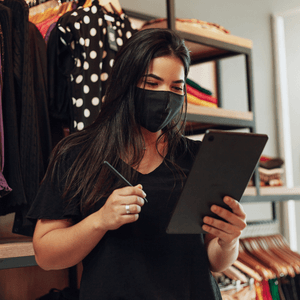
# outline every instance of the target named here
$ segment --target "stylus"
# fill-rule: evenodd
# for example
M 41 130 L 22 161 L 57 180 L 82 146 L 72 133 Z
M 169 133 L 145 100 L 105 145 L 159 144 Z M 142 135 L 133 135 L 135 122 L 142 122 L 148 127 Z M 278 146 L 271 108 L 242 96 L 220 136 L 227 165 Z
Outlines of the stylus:
M 114 174 L 126 184 L 130 186 L 132 186 L 132 184 L 121 175 L 113 166 L 106 161 L 104 161 L 103 164 L 105 164 Z M 148 202 L 148 201 L 145 197 L 144 199 L 147 204 Z

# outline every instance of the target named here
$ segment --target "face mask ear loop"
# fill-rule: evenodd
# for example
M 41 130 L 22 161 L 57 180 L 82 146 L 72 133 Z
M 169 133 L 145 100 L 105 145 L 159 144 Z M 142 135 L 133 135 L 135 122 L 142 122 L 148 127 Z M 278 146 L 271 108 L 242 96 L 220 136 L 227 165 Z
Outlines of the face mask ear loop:
M 187 115 L 187 103 L 188 105 L 187 98 L 187 91 L 186 82 L 185 80 L 184 89 L 184 93 L 185 91 L 184 98 L 184 103 L 182 107 L 181 114 L 182 116 L 183 114 L 183 116 L 182 120 L 183 118 L 184 127 L 185 127 Z

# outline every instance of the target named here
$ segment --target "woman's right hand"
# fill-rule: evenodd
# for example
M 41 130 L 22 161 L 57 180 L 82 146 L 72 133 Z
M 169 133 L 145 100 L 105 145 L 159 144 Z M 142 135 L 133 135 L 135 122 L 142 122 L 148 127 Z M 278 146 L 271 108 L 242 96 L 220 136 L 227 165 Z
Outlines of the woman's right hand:
M 120 227 L 125 224 L 135 222 L 139 217 L 139 213 L 141 212 L 141 208 L 144 204 L 144 199 L 146 196 L 145 192 L 142 189 L 142 185 L 138 184 L 137 186 L 132 187 L 130 186 L 114 190 L 112 194 L 109 197 L 104 205 L 97 213 L 99 217 L 100 227 L 106 231 L 118 229 Z

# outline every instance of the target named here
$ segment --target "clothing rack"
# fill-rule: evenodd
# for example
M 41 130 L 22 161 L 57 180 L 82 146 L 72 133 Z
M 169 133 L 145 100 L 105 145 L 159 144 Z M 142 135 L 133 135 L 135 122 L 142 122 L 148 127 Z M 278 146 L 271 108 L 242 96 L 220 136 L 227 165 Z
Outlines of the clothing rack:
M 224 39 L 228 39 L 228 42 L 215 40 L 206 37 L 198 36 L 184 32 L 179 33 L 189 42 L 193 41 L 193 46 L 200 44 L 206 47 L 212 47 L 221 49 L 220 52 L 211 57 L 198 58 L 193 60 L 193 64 L 199 63 L 213 59 L 217 60 L 222 58 L 237 55 L 242 53 L 248 56 L 247 61 L 248 66 L 247 71 L 248 77 L 250 77 L 247 81 L 249 92 L 249 101 L 248 106 L 250 110 L 250 114 L 246 113 L 239 116 L 236 112 L 234 118 L 228 116 L 226 111 L 220 110 L 214 110 L 204 109 L 200 107 L 193 107 L 193 109 L 188 109 L 188 120 L 198 122 L 202 122 L 206 124 L 218 124 L 219 127 L 225 126 L 225 128 L 250 127 L 254 130 L 255 128 L 254 116 L 251 112 L 253 108 L 252 86 L 251 84 L 252 80 L 251 62 L 251 44 L 249 41 L 235 37 L 232 43 L 233 36 L 225 36 Z M 168 14 L 167 19 L 172 21 L 173 25 L 168 25 L 175 27 L 174 10 L 174 1 L 166 1 L 168 9 Z M 126 10 L 127 15 L 130 17 L 142 19 L 146 21 L 153 18 L 153 16 L 149 16 L 133 12 Z M 251 190 L 251 194 L 242 198 L 242 203 L 245 197 L 246 202 L 253 202 L 257 197 L 259 188 L 257 187 Z M 28 252 L 28 258 L 32 256 L 32 252 Z M 222 115 L 214 115 L 220 111 Z M 257 191 L 252 194 L 253 190 Z
M 256 293 L 256 299 L 285 299 L 298 300 L 300 296 L 300 256 L 297 252 L 292 251 L 283 236 L 279 234 L 267 235 L 248 238 L 241 238 L 239 256 L 232 266 L 222 272 L 212 274 L 218 282 L 222 296 L 226 299 L 232 299 L 231 296 L 235 299 L 254 299 Z M 247 285 L 251 282 L 252 284 L 247 290 Z M 245 274 L 247 278 L 253 278 L 246 280 L 244 277 Z M 250 290 L 254 285 L 254 289 Z
M 1 238 L 0 243 L 0 270 L 20 268 L 26 267 L 33 267 L 37 266 L 34 255 L 34 252 L 32 243 L 32 239 L 29 237 L 26 238 L 14 235 L 5 234 L 5 237 L 1 235 L 2 232 L 0 231 Z M 43 13 L 46 9 L 55 7 L 59 5 L 59 1 L 52 0 L 44 3 L 40 2 L 29 2 L 38 5 L 32 8 L 35 13 Z M 68 285 L 72 288 L 77 288 L 77 266 L 62 271 L 68 271 Z M 28 6 L 25 2 L 20 0 L 21 3 L 27 16 L 24 20 L 28 18 Z M 16 228 L 14 226 L 14 233 L 17 233 L 21 234 L 21 232 L 17 232 Z M 27 180 L 31 179 L 33 182 L 33 180 L 30 176 L 26 176 Z M 69 7 L 69 6 L 61 4 L 61 7 Z M 128 28 L 125 27 L 126 33 L 129 33 Z M 120 19 L 124 17 L 127 20 L 124 15 L 120 15 Z M 124 41 L 126 36 L 122 31 Z M 112 12 L 105 9 L 105 13 Z M 35 126 L 40 130 L 42 126 Z M 8 218 L 10 219 L 10 226 L 11 224 L 11 214 Z M 41 118 L 45 123 L 46 119 Z M 11 51 L 6 50 L 6 54 Z M 6 92 L 10 89 L 6 88 Z M 113 1 L 114 4 L 118 1 Z M 19 146 L 14 148 L 19 149 Z M 27 45 L 30 43 L 23 43 Z M 44 73 L 39 77 L 46 77 L 42 76 Z M 40 81 L 40 78 L 36 79 Z M 9 108 L 12 110 L 12 107 Z M 10 90 L 14 90 L 13 88 Z M 23 217 L 25 218 L 25 214 Z
M 185 32 L 180 32 L 181 36 L 194 45 L 201 44 L 208 48 L 219 49 L 221 50 L 214 56 L 194 58 L 193 64 L 196 64 L 214 59 L 218 61 L 223 58 L 241 54 L 246 54 L 248 99 L 248 104 L 249 112 L 238 114 L 236 113 L 234 117 L 224 110 L 214 111 L 197 107 L 189 108 L 188 113 L 188 120 L 195 122 L 202 122 L 209 125 L 213 124 L 225 129 L 245 127 L 250 128 L 255 133 L 255 117 L 253 114 L 254 108 L 252 80 L 252 70 L 251 63 L 252 59 L 251 50 L 252 44 L 243 39 L 238 40 L 242 43 L 242 46 L 230 42 L 228 37 L 224 37 L 229 40 L 215 40 L 205 36 L 197 36 L 191 33 Z M 0 244 L 0 269 L 14 268 L 32 266 L 36 265 L 31 241 L 26 241 L 19 243 L 12 243 L 8 242 Z M 276 192 L 265 192 L 264 189 L 257 186 L 248 190 L 242 200 L 242 202 L 270 201 L 275 205 L 274 201 L 285 201 L 288 199 L 300 199 L 299 190 L 276 189 Z M 168 27 L 175 29 L 175 25 L 174 0 L 167 0 L 167 13 Z M 276 215 L 275 206 L 273 206 L 273 220 L 269 221 L 260 221 L 255 224 L 249 224 L 249 227 L 275 225 L 278 221 Z M 69 286 L 77 286 L 77 273 L 76 267 L 70 269 L 69 277 L 70 279 Z M 146 20 L 154 19 L 153 17 L 126 10 L 127 15 L 134 18 Z M 1 251 L 5 248 L 8 251 Z M 258 177 L 256 173 L 256 183 Z M 217 89 L 220 91 L 220 87 Z

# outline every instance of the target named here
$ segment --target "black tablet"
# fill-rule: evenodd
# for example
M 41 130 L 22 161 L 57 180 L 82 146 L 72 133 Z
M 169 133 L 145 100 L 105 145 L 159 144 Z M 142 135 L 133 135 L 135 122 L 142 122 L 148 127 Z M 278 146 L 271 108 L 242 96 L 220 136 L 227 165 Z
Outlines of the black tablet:
M 253 173 L 268 139 L 268 136 L 264 134 L 246 133 L 217 130 L 208 130 L 205 135 L 199 150 L 195 158 L 193 165 L 167 227 L 166 232 L 170 234 L 194 234 L 205 233 L 202 228 L 204 216 L 218 217 L 210 211 L 210 207 L 214 204 L 230 209 L 223 201 L 224 196 L 230 196 L 239 201 L 243 194 Z

